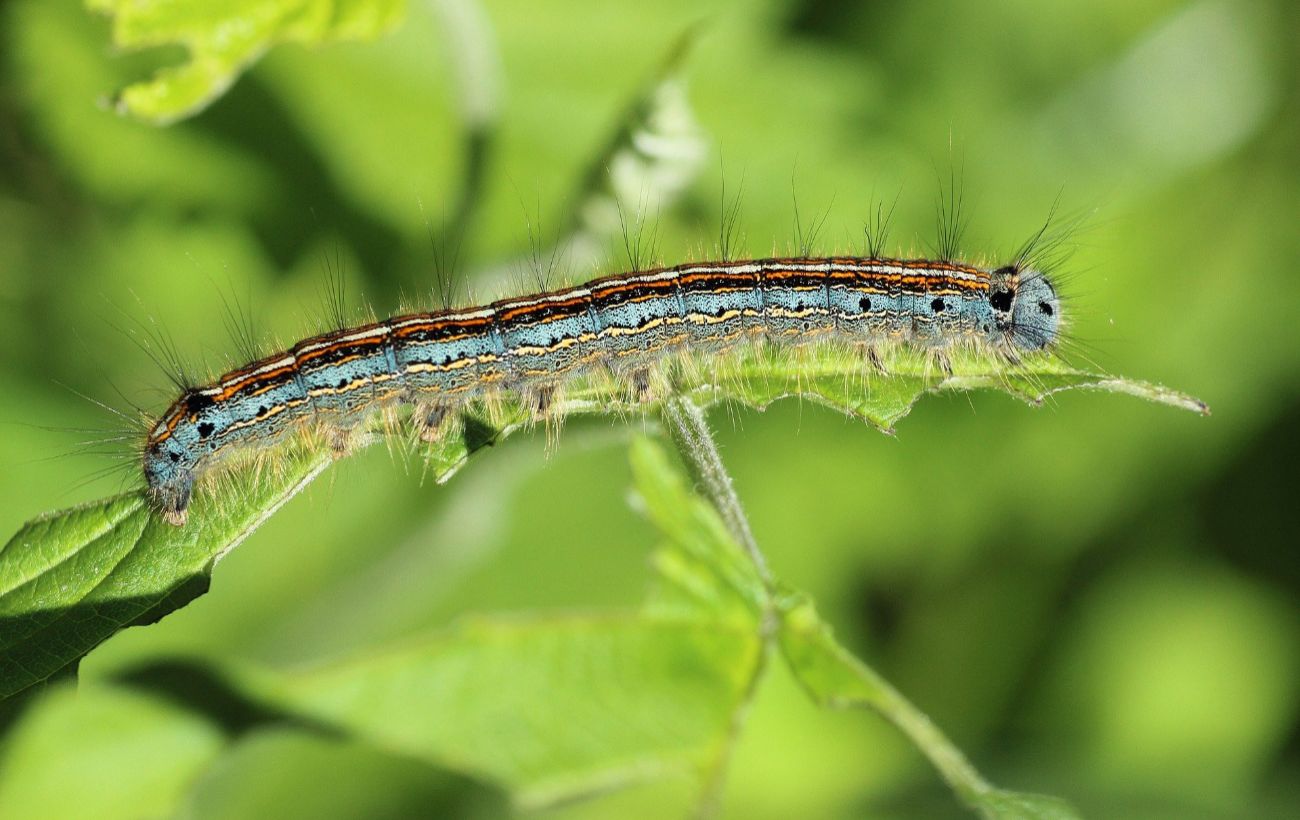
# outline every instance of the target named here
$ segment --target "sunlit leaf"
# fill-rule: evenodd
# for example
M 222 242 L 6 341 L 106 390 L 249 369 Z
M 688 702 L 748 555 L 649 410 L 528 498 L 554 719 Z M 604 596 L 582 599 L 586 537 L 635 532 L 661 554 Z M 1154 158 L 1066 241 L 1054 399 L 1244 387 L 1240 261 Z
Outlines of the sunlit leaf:
M 373 39 L 391 30 L 405 17 L 405 0 L 192 0 L 182 3 L 159 0 L 85 0 L 88 8 L 111 16 L 113 43 L 120 48 L 133 50 L 174 44 L 184 46 L 188 53 L 186 62 L 159 70 L 152 78 L 129 86 L 119 92 L 114 102 L 118 110 L 161 125 L 192 114 L 211 103 L 268 49 L 283 43 L 321 45 L 340 41 Z

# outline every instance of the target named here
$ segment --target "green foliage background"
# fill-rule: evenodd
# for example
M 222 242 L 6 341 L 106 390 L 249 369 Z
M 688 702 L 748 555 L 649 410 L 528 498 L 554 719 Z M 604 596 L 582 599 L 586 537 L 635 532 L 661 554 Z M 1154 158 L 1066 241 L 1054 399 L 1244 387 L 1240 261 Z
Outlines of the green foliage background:
M 1300 800 L 1300 738 L 1296 725 L 1300 572 L 1290 528 L 1300 415 L 1297 250 L 1300 65 L 1287 2 L 1103 3 L 485 3 L 501 75 L 478 211 L 462 255 L 468 270 L 494 269 L 528 252 L 527 220 L 552 233 L 637 92 L 687 27 L 703 22 L 687 65 L 690 103 L 711 148 L 701 174 L 659 224 L 665 261 L 711 253 L 720 211 L 720 156 L 731 187 L 744 174 L 741 228 L 754 255 L 792 245 L 791 174 L 804 212 L 828 209 L 825 245 L 848 250 L 873 202 L 901 191 L 895 221 L 900 250 L 921 250 L 931 233 L 935 175 L 962 166 L 974 218 L 968 247 L 1006 254 L 1039 223 L 1062 187 L 1065 206 L 1100 208 L 1069 266 L 1075 332 L 1105 368 L 1190 389 L 1216 410 L 1211 420 L 1100 395 L 1065 394 L 1038 412 L 996 394 L 929 398 L 888 439 L 827 409 L 793 402 L 711 416 L 757 537 L 781 578 L 809 592 L 841 640 L 909 695 L 999 784 L 1066 796 L 1089 816 L 1282 816 Z M 317 328 L 324 260 L 343 265 L 349 287 L 386 314 L 405 297 L 427 303 L 433 264 L 425 223 L 445 220 L 463 190 L 466 128 L 447 17 L 415 4 L 393 33 L 373 42 L 275 47 L 205 112 L 162 130 L 95 104 L 184 55 L 175 47 L 115 54 L 108 21 L 75 4 L 18 1 L 0 8 L 0 530 L 7 535 L 37 512 L 114 492 L 116 479 L 79 483 L 102 463 L 84 455 L 50 459 L 83 437 L 45 427 L 106 427 L 112 420 L 63 386 L 119 406 L 122 394 L 156 411 L 169 400 L 163 377 L 118 327 L 157 316 L 188 355 L 220 371 L 236 356 L 223 326 L 222 294 L 250 306 L 260 326 L 282 342 Z M 55 793 L 88 813 L 331 816 L 500 811 L 498 799 L 460 776 L 287 721 L 218 726 L 157 688 L 123 686 L 141 666 L 180 654 L 221 674 L 303 669 L 426 636 L 466 613 L 634 607 L 644 598 L 655 532 L 627 506 L 627 441 L 640 420 L 572 424 L 550 456 L 540 432 L 485 453 L 445 487 L 421 481 L 419 465 L 376 448 L 336 468 L 218 565 L 211 592 L 157 625 L 120 634 L 83 661 L 78 695 L 57 684 L 6 710 L 0 800 L 31 807 Z M 820 711 L 773 665 L 736 750 L 724 803 L 730 817 L 946 816 L 959 810 L 917 753 L 879 720 Z M 596 799 L 533 812 L 555 818 L 682 815 L 697 797 L 695 781 L 676 775 Z M 115 772 L 126 765 L 164 777 L 123 781 Z

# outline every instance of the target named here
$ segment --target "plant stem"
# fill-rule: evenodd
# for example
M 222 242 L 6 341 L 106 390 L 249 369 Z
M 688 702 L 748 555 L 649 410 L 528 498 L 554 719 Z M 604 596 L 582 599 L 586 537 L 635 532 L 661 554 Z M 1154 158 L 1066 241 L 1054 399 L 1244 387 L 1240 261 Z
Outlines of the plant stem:
M 775 585 L 765 558 L 758 547 L 730 476 L 726 470 L 702 409 L 686 397 L 675 395 L 665 400 L 661 411 L 665 426 L 695 481 L 718 512 L 732 536 L 749 557 L 764 588 L 760 625 L 760 649 L 748 676 L 717 758 L 706 774 L 705 785 L 697 810 L 697 816 L 704 818 L 717 816 L 720 811 L 726 773 L 730 759 L 775 646 L 779 623 L 775 597 Z
M 978 798 L 992 790 L 992 786 L 978 773 L 965 756 L 927 716 L 885 680 L 864 665 L 864 671 L 869 673 L 876 691 L 875 695 L 869 702 L 870 707 L 904 734 L 926 757 L 953 791 L 972 809 L 979 811 Z
M 675 395 L 665 400 L 662 409 L 663 420 L 670 435 L 697 484 L 701 486 L 705 495 L 718 511 L 731 534 L 749 556 L 770 597 L 773 590 L 773 580 L 765 559 L 757 545 L 731 479 L 724 466 L 703 412 L 700 407 L 686 397 Z

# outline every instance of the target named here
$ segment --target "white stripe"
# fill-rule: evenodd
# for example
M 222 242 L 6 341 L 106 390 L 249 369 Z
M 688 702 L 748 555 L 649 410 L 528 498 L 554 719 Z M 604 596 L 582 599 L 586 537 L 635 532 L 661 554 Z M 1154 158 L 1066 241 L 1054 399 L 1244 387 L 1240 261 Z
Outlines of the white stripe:
M 509 300 L 504 300 L 493 303 L 494 310 L 499 312 L 550 302 L 558 302 L 573 298 L 580 298 L 592 295 L 589 289 L 583 288 L 575 288 L 554 292 L 527 296 Z
M 793 262 L 784 264 L 776 263 L 768 265 L 767 270 L 794 270 L 816 272 L 827 272 L 831 271 L 842 272 L 870 273 L 894 275 L 941 276 L 969 281 L 977 280 L 981 276 L 966 271 L 924 267 L 910 267 L 881 263 L 802 263 Z
M 295 354 L 300 355 L 342 343 L 350 343 L 383 336 L 389 332 L 388 325 L 382 325 L 378 327 L 369 329 L 365 331 L 337 337 L 332 337 L 309 346 L 295 348 Z
M 733 264 L 722 266 L 713 266 L 709 265 L 685 267 L 678 270 L 678 274 L 690 274 L 706 272 L 712 272 L 728 274 L 752 274 L 764 269 L 763 265 L 755 263 L 748 263 L 744 264 Z
M 666 270 L 654 275 L 629 274 L 619 278 L 612 278 L 599 280 L 600 288 L 616 287 L 632 283 L 642 283 L 663 281 L 675 278 L 679 275 L 680 271 L 672 270 Z
M 430 322 L 458 321 L 492 317 L 496 311 L 491 307 L 486 307 L 458 312 L 434 313 L 412 316 L 400 322 L 388 324 L 389 329 L 392 330 L 420 324 L 426 324 Z
M 254 371 L 242 375 L 236 379 L 232 379 L 222 383 L 227 385 L 242 381 L 248 378 L 260 376 L 271 371 L 292 365 L 294 361 L 293 356 L 286 356 L 273 362 L 267 364 Z

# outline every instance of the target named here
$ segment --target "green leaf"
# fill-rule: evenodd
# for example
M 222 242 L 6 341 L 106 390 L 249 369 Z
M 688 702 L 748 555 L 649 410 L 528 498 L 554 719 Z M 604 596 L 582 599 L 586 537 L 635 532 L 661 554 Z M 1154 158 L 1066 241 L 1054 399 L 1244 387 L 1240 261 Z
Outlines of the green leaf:
M 256 478 L 236 504 L 218 504 L 207 498 L 193 528 L 171 528 L 153 513 L 142 493 L 132 493 L 41 518 L 27 524 L 0 550 L 0 696 L 6 697 L 44 680 L 76 661 L 116 631 L 134 623 L 153 621 L 205 591 L 210 570 L 221 554 L 238 543 L 291 494 L 293 475 L 301 482 L 325 466 L 298 463 L 283 476 Z
M 118 111 L 163 125 L 201 110 L 224 92 L 236 78 L 270 48 L 281 43 L 320 45 L 341 41 L 373 39 L 391 30 L 405 17 L 405 0 L 192 0 L 182 3 L 159 0 L 86 0 L 87 8 L 112 16 L 112 40 L 117 47 L 132 50 L 176 44 L 187 48 L 188 61 L 158 71 L 152 79 L 127 86 L 113 102 Z
M 507 787 L 522 804 L 541 805 L 667 774 L 691 774 L 707 763 L 726 732 L 731 711 L 740 698 L 761 643 L 752 630 L 693 618 L 677 619 L 631 613 L 468 619 L 448 631 L 393 650 L 262 685 L 268 696 L 296 713 L 343 729 L 382 748 L 490 779 Z
M 52 687 L 24 714 L 7 738 L 0 764 L 0 817 L 71 817 L 91 815 L 104 820 L 169 816 L 196 776 L 217 756 L 226 742 L 220 730 L 197 716 L 143 693 L 97 687 L 83 689 L 67 684 Z
M 278 728 L 258 732 L 235 745 L 195 783 L 183 803 L 163 816 L 205 820 L 225 818 L 275 818 L 279 820 L 321 820 L 325 818 L 387 818 L 420 817 L 484 820 L 515 817 L 505 795 L 478 782 L 434 768 L 416 759 L 384 753 L 365 743 L 324 733 Z
M 257 816 L 294 817 L 336 816 L 339 803 L 385 807 L 380 816 L 406 816 L 416 801 L 437 816 L 505 816 L 502 797 L 482 784 L 406 759 L 398 759 L 245 697 L 221 674 L 200 663 L 171 661 L 134 668 L 110 682 L 51 686 L 34 699 L 9 730 L 0 764 L 0 817 L 73 817 L 91 814 L 97 818 Z M 320 782 L 319 771 L 348 771 L 349 777 Z
M 778 607 L 781 613 L 780 644 L 788 664 L 797 680 L 817 703 L 828 708 L 866 708 L 875 711 L 895 725 L 926 756 L 957 795 L 980 815 L 993 820 L 1072 820 L 1078 816 L 1066 802 L 1054 797 L 1006 791 L 991 786 L 930 720 L 876 673 L 836 641 L 829 626 L 819 618 L 811 601 L 800 593 L 789 591 L 782 594 Z
M 1014 367 L 970 351 L 952 354 L 950 376 L 921 354 L 899 348 L 883 357 L 884 374 L 873 372 L 860 352 L 830 348 L 802 348 L 791 351 L 766 349 L 749 356 L 728 358 L 711 368 L 707 379 L 685 380 L 681 385 L 699 402 L 736 401 L 761 409 L 781 398 L 796 396 L 829 406 L 867 422 L 883 432 L 894 433 L 894 425 L 906 415 L 923 395 L 942 391 L 1001 390 L 1036 406 L 1063 390 L 1078 389 L 1125 394 L 1207 415 L 1210 409 L 1198 399 L 1155 384 L 1079 369 L 1050 354 L 1036 354 Z
M 189 523 L 178 529 L 162 523 L 139 491 L 49 515 L 25 525 L 0 552 L 0 698 L 50 677 L 120 629 L 137 622 L 156 620 L 205 591 L 212 565 L 331 464 L 321 450 L 300 444 L 289 447 L 276 470 L 238 470 L 239 481 L 218 479 L 196 492 Z M 781 398 L 797 396 L 831 406 L 888 432 L 926 392 L 997 387 L 1036 404 L 1058 391 L 1077 388 L 1121 393 L 1208 413 L 1200 401 L 1154 385 L 1076 370 L 1046 356 L 1028 362 L 1012 375 L 976 357 L 954 359 L 952 376 L 946 377 L 921 358 L 901 353 L 886 360 L 889 376 L 867 374 L 864 363 L 843 351 L 810 348 L 784 352 L 763 349 L 721 358 L 709 372 L 685 367 L 670 375 L 677 388 L 702 405 L 730 401 L 761 408 Z M 683 502 L 683 489 L 640 447 L 635 458 L 647 507 L 658 524 L 681 541 L 681 554 L 659 558 L 661 572 L 683 573 L 673 595 L 682 595 L 690 578 L 700 579 L 699 562 L 722 570 L 725 584 L 752 609 L 756 602 L 753 580 L 742 556 L 728 554 L 719 533 L 720 524 L 710 524 L 702 501 Z M 507 401 L 465 415 L 458 435 L 448 435 L 421 451 L 428 471 L 439 483 L 448 480 L 475 452 L 533 424 L 529 406 Z M 633 414 L 654 408 L 628 404 L 623 384 L 599 375 L 570 390 L 555 412 L 565 416 Z M 726 599 L 710 592 L 716 604 Z
M 812 603 L 802 593 L 787 591 L 779 602 L 781 614 L 781 645 L 783 654 L 800 683 L 818 705 L 834 708 L 873 706 L 885 698 L 888 686 L 875 672 L 858 660 L 835 640 L 831 628 L 820 619 Z

